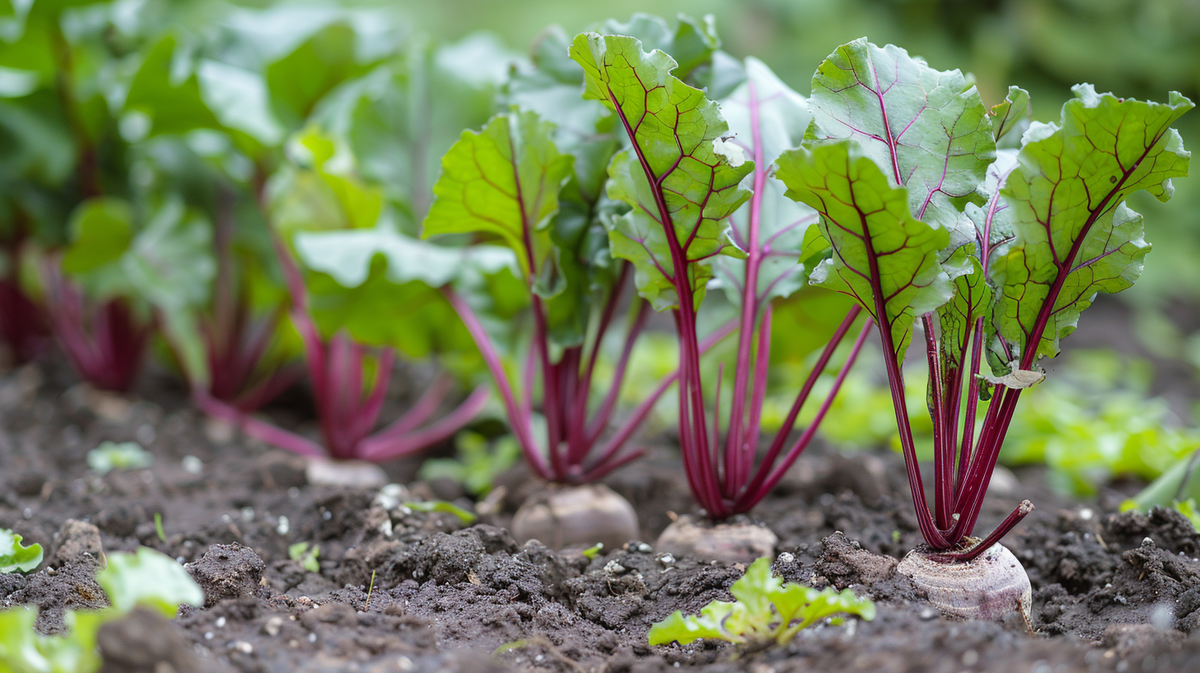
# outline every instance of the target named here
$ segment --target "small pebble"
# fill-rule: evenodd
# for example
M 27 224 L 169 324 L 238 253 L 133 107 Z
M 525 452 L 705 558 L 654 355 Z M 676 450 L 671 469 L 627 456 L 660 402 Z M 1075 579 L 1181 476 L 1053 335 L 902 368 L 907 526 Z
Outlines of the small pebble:
M 604 571 L 609 574 L 618 575 L 626 572 L 628 569 L 615 559 L 608 562 L 604 567 Z
M 414 666 L 414 662 L 409 658 L 405 656 L 401 655 L 397 658 L 396 663 L 399 669 L 403 671 L 409 671 L 413 670 Z
M 636 547 L 636 551 L 640 553 L 647 554 L 652 553 L 653 549 L 651 545 L 644 542 L 640 542 Z
M 961 660 L 963 665 L 968 666 L 973 666 L 979 662 L 979 655 L 977 651 L 969 648 L 962 656 Z
M 317 639 L 317 635 L 314 633 L 310 633 L 308 637 L 308 641 L 311 643 L 315 643 Z
M 218 628 L 223 628 L 226 624 L 226 619 L 223 615 L 216 620 L 215 626 Z
M 255 512 L 254 508 L 248 506 L 241 508 L 240 512 L 241 518 L 243 522 L 248 523 L 253 522 L 255 518 Z
M 1175 612 L 1172 606 L 1166 603 L 1159 603 L 1154 608 L 1150 618 L 1151 625 L 1158 631 L 1163 632 L 1167 632 L 1173 629 L 1175 618 Z
M 278 535 L 287 535 L 290 529 L 290 524 L 289 519 L 285 516 L 281 515 L 278 519 L 278 523 L 276 528 Z
M 1128 605 L 1128 599 L 1121 594 L 1117 594 L 1114 598 L 1114 601 L 1123 605 Z
M 937 615 L 936 611 L 931 608 L 925 608 L 919 613 L 919 617 L 923 620 L 928 621 L 934 619 Z
M 205 632 L 204 636 L 205 640 L 212 640 L 214 636 L 214 635 L 210 630 L 209 632 Z
M 662 567 L 667 568 L 674 566 L 676 562 L 674 555 L 668 552 L 658 554 L 657 559 L 658 562 Z
M 182 470 L 190 474 L 196 475 L 201 473 L 203 469 L 203 464 L 201 460 L 195 456 L 191 455 L 186 455 L 181 461 Z
M 1141 545 L 1144 546 L 1152 546 L 1150 547 L 1156 546 L 1154 542 L 1151 538 L 1147 536 L 1142 540 Z
M 1093 510 L 1089 508 L 1082 508 L 1079 513 L 1079 518 L 1085 521 L 1093 519 L 1094 514 Z
M 232 648 L 244 654 L 250 654 L 253 652 L 253 648 L 251 644 L 245 641 L 237 641 L 233 644 Z
M 268 619 L 263 628 L 264 633 L 269 636 L 277 636 L 282 628 L 283 620 L 280 616 L 273 616 Z
M 777 558 L 777 564 L 789 564 L 794 563 L 795 559 L 794 554 L 788 552 L 784 552 L 779 554 Z

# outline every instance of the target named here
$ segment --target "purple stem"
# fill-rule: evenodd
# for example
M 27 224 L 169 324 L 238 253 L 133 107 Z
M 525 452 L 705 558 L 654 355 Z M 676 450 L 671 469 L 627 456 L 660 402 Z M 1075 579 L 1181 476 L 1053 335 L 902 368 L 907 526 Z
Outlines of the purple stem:
M 736 513 L 748 511 L 770 492 L 778 483 L 811 441 L 835 399 L 838 392 L 870 333 L 873 321 L 868 318 L 854 344 L 845 364 L 839 372 L 829 394 L 818 411 L 813 421 L 790 449 L 782 462 L 778 464 L 764 483 L 754 489 L 745 491 L 735 506 Z M 764 466 L 771 466 L 772 462 L 764 462 Z
M 745 498 L 747 493 L 758 492 L 770 473 L 771 469 L 783 447 L 788 435 L 792 432 L 800 412 L 821 373 L 825 370 L 837 347 L 842 341 L 861 311 L 861 306 L 856 303 L 849 311 L 824 349 L 807 378 L 783 423 L 777 433 L 765 457 L 751 482 L 743 492 L 739 499 Z
M 381 461 L 411 454 L 450 438 L 474 418 L 486 404 L 489 394 L 485 387 L 481 386 L 474 390 L 470 396 L 453 411 L 438 421 L 420 430 L 400 436 L 385 436 L 381 432 L 362 441 L 359 447 L 359 456 L 365 460 Z
M 490 339 L 470 306 L 451 288 L 451 287 L 447 286 L 442 288 L 443 294 L 458 314 L 472 337 L 486 364 L 503 401 L 510 423 L 528 463 L 542 479 L 553 480 L 553 474 L 537 447 L 532 435 L 531 420 L 529 416 L 521 413 L 499 356 L 492 344 Z
M 925 335 L 929 382 L 929 409 L 933 422 L 934 444 L 934 514 L 937 527 L 942 530 L 950 528 L 951 506 L 951 476 L 953 468 L 953 453 L 948 441 L 946 410 L 943 406 L 942 372 L 940 371 L 938 345 L 931 312 L 922 316 L 923 331 Z
M 233 406 L 215 399 L 202 390 L 193 389 L 193 400 L 200 409 L 210 416 L 226 421 L 246 434 L 266 443 L 309 457 L 325 457 L 326 453 L 319 445 L 303 437 L 254 418 Z

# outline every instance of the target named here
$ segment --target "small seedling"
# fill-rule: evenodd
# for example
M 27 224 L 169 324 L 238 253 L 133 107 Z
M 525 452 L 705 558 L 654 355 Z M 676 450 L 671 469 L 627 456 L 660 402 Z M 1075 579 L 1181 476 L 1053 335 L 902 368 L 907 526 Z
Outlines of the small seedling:
M 124 442 L 120 443 L 105 441 L 87 453 L 87 465 L 97 473 L 103 475 L 115 469 L 128 470 L 147 468 L 153 464 L 153 455 L 148 452 L 139 444 L 135 442 Z
M 373 588 L 375 581 L 377 571 L 373 569 L 369 587 L 364 612 L 369 612 L 370 610 L 371 599 L 373 594 Z
M 591 560 L 596 558 L 602 551 L 604 547 L 604 543 L 599 543 L 582 551 L 583 556 Z
M 831 587 L 820 590 L 784 581 L 772 575 L 769 558 L 760 558 L 750 565 L 744 576 L 732 585 L 730 591 L 736 601 L 714 601 L 702 609 L 700 616 L 684 616 L 680 610 L 652 626 L 649 633 L 649 645 L 660 645 L 674 641 L 684 645 L 706 638 L 741 644 L 769 642 L 785 645 L 801 630 L 828 618 L 840 619 L 839 615 L 856 615 L 867 621 L 874 620 L 876 609 L 869 599 L 859 598 L 849 589 L 839 592 Z
M 320 569 L 318 558 L 320 549 L 319 545 L 311 545 L 307 542 L 299 542 L 288 546 L 288 555 L 291 560 L 299 562 L 302 568 L 309 572 L 318 573 Z
M 98 612 L 80 612 L 68 610 L 64 616 L 65 635 L 42 636 L 33 629 L 38 610 L 18 607 L 0 612 L 0 671 L 34 671 L 52 673 L 90 673 L 99 669 L 101 661 L 96 648 L 96 635 L 103 625 L 119 618 L 139 606 L 153 610 L 168 618 L 174 618 L 182 604 L 201 606 L 204 601 L 203 591 L 177 562 L 159 552 L 143 547 L 133 554 L 118 551 L 108 555 L 108 566 L 97 573 L 96 579 L 109 598 L 111 606 Z
M 21 544 L 22 536 L 14 533 L 10 530 L 0 528 L 0 574 L 18 571 L 25 573 L 31 572 L 40 564 L 43 558 L 43 550 L 40 544 L 35 543 L 27 546 Z
M 439 500 L 431 501 L 417 501 L 402 503 L 403 506 L 413 511 L 418 512 L 430 513 L 435 512 L 451 514 L 455 516 L 465 525 L 469 525 L 473 523 L 477 520 L 477 516 L 473 513 L 467 511 L 451 503 Z
M 1200 531 L 1200 516 L 1195 499 L 1190 498 L 1184 501 L 1176 501 L 1174 504 L 1174 509 L 1186 517 L 1192 523 L 1193 527 Z
M 156 512 L 154 516 L 156 534 L 161 541 L 165 543 L 167 540 L 163 526 L 161 513 Z
M 428 459 L 422 465 L 417 477 L 425 481 L 440 478 L 448 478 L 462 485 L 465 490 L 476 497 L 486 496 L 492 489 L 496 477 L 513 466 L 521 457 L 520 444 L 511 436 L 507 435 L 490 442 L 484 436 L 474 432 L 462 431 L 456 437 L 456 459 Z

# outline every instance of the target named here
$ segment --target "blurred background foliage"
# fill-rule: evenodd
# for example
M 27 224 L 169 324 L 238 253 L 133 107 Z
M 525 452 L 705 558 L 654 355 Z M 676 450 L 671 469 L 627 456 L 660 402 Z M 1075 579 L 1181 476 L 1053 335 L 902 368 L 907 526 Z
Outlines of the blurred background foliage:
M 939 69 L 960 68 L 974 76 L 985 103 L 999 103 L 1010 84 L 1030 90 L 1037 120 L 1052 121 L 1075 83 L 1088 82 L 1118 95 L 1163 101 L 1171 89 L 1200 100 L 1200 0 L 611 0 L 600 4 L 554 0 L 359 0 L 354 2 L 243 0 L 0 0 L 0 243 L 22 224 L 50 248 L 120 225 L 130 241 L 178 240 L 175 256 L 159 244 L 160 269 L 212 243 L 192 226 L 198 217 L 219 222 L 222 207 L 248 222 L 260 219 L 258 194 L 282 229 L 295 231 L 371 225 L 382 210 L 399 230 L 413 233 L 426 211 L 440 156 L 464 127 L 478 127 L 489 115 L 510 63 L 528 53 L 553 23 L 571 35 L 605 19 L 645 12 L 662 16 L 713 14 L 725 50 L 737 57 L 757 56 L 803 95 L 815 68 L 836 46 L 858 37 L 901 45 Z M 1172 205 L 1141 197 L 1132 206 L 1146 215 L 1147 237 L 1155 245 L 1138 285 L 1083 317 L 1082 331 L 1068 343 L 1087 348 L 1119 342 L 1122 353 L 1081 351 L 1049 366 L 1064 373 L 1035 390 L 1014 423 L 1005 459 L 1013 464 L 1043 460 L 1061 469 L 1060 487 L 1082 494 L 1110 474 L 1131 473 L 1150 479 L 1200 441 L 1196 431 L 1178 428 L 1193 419 L 1200 358 L 1200 179 L 1179 180 Z M 867 361 L 857 367 L 824 427 L 826 436 L 838 444 L 870 446 L 888 442 L 896 432 L 887 395 Z M 793 357 L 775 370 L 773 383 L 785 398 L 807 372 L 801 360 L 824 335 L 807 333 L 805 312 L 840 299 L 820 294 L 780 309 L 776 338 L 791 341 Z M 273 282 L 248 282 L 254 306 L 278 306 L 282 290 L 260 226 L 238 228 L 234 244 L 247 271 Z M 635 357 L 629 395 L 653 381 L 674 358 L 670 340 L 651 337 Z M 312 283 L 318 317 L 340 315 L 341 301 L 369 305 L 385 290 L 380 269 L 356 296 L 325 295 L 320 275 Z M 66 227 L 75 205 L 102 192 L 145 205 L 145 213 L 96 208 Z M 133 267 L 118 245 L 106 258 L 101 245 L 76 261 L 79 268 Z M 147 288 L 212 283 L 217 263 L 176 279 L 144 276 Z M 923 422 L 924 372 L 909 374 L 914 421 Z M 405 348 L 418 358 L 434 343 L 459 343 L 463 335 L 430 334 Z M 1186 146 L 1200 147 L 1200 115 L 1188 115 L 1179 126 Z M 77 159 L 99 163 L 100 185 L 73 178 Z M 61 98 L 70 93 L 74 115 L 63 119 Z M 237 198 L 218 198 L 223 184 L 237 187 Z M 339 139 L 337 144 L 305 126 L 313 123 Z M 9 257 L 0 257 L 0 275 L 9 275 Z M 1174 394 L 1165 401 L 1151 398 L 1166 387 Z M 207 295 L 184 299 L 200 305 Z

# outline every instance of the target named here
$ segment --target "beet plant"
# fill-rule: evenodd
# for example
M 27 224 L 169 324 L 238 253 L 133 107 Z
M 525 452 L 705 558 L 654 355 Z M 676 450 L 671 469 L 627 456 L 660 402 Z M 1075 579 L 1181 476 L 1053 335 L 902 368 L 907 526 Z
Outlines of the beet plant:
M 857 339 L 841 372 L 812 424 L 795 441 L 787 441 L 816 381 L 855 322 L 859 309 L 854 307 L 836 329 L 761 461 L 758 457 L 761 412 L 770 366 L 771 327 L 774 303 L 803 287 L 812 265 L 824 255 L 824 243 L 816 233 L 816 213 L 783 198 L 783 188 L 770 175 L 776 156 L 801 140 L 808 119 L 803 98 L 783 85 L 762 63 L 752 60 L 730 71 L 741 83 L 719 104 L 674 75 L 678 62 L 662 51 L 645 52 L 642 42 L 632 37 L 586 33 L 575 37 L 570 54 L 586 71 L 585 99 L 600 101 L 612 111 L 630 144 L 609 163 L 608 195 L 630 208 L 621 216 L 607 220 L 613 255 L 634 265 L 637 290 L 657 311 L 669 311 L 674 320 L 680 349 L 679 433 L 685 471 L 694 496 L 709 518 L 719 520 L 748 511 L 770 491 L 811 440 L 842 379 L 862 345 L 863 335 Z M 721 279 L 740 314 L 731 399 L 723 407 L 720 392 L 724 371 L 718 370 L 714 408 L 710 409 L 701 370 L 702 346 L 698 313 L 713 277 Z M 722 112 L 737 123 L 735 137 Z M 709 90 L 720 88 L 715 75 Z
M 310 207 L 300 215 L 315 224 L 325 217 L 329 229 L 341 223 L 350 229 L 349 249 L 339 237 L 296 238 L 297 252 L 314 266 L 342 276 L 342 283 L 318 278 L 308 281 L 284 238 L 286 231 L 273 233 L 274 248 L 289 291 L 291 322 L 300 335 L 323 442 L 319 444 L 290 431 L 248 416 L 230 404 L 203 396 L 198 403 L 209 413 L 232 422 L 252 436 L 307 457 L 380 462 L 421 451 L 450 437 L 474 418 L 487 400 L 487 390 L 480 388 L 441 420 L 429 423 L 454 385 L 446 376 L 435 381 L 404 415 L 375 432 L 395 362 L 397 346 L 417 356 L 433 351 L 440 326 L 453 319 L 448 309 L 443 316 L 426 310 L 436 292 L 404 275 L 405 270 L 425 270 L 429 259 L 410 258 L 393 267 L 388 277 L 401 283 L 399 289 L 387 282 L 367 283 L 372 253 L 354 233 L 372 235 L 366 228 L 377 223 L 383 205 L 378 190 L 355 176 L 352 169 L 343 172 L 331 164 L 336 143 L 313 129 L 294 138 L 296 160 L 278 174 L 273 187 L 265 188 L 263 200 L 266 216 L 297 211 L 297 201 Z M 294 190 L 297 184 L 309 184 L 319 194 L 334 196 L 320 208 L 310 208 L 316 196 Z M 347 264 L 346 249 L 353 259 L 356 250 L 366 250 L 366 258 Z M 364 277 L 347 279 L 360 269 Z
M 678 376 L 669 374 L 643 394 L 636 408 L 612 427 L 633 349 L 651 314 L 651 305 L 631 293 L 635 266 L 612 255 L 604 224 L 630 208 L 606 195 L 607 167 L 622 142 L 604 105 L 579 98 L 585 70 L 567 57 L 568 36 L 555 27 L 543 34 L 534 49 L 532 62 L 516 67 L 502 98 L 511 108 L 493 117 L 479 132 L 467 131 L 442 159 L 442 174 L 434 188 L 435 200 L 424 223 L 424 236 L 476 235 L 480 241 L 499 241 L 512 251 L 522 292 L 518 299 L 531 319 L 532 329 L 516 372 L 505 368 L 504 330 L 487 329 L 499 323 L 487 297 L 471 296 L 448 284 L 443 290 L 472 335 L 500 393 L 512 431 L 530 468 L 540 479 L 559 484 L 589 484 L 642 455 L 642 450 L 625 448 L 635 432 Z M 633 509 L 607 488 L 592 485 L 578 490 L 554 489 L 530 501 L 513 519 L 517 538 L 536 537 L 556 547 L 577 542 L 619 545 L 639 534 Z M 671 45 L 693 56 L 688 72 L 701 73 L 719 44 L 709 25 L 682 16 L 674 27 L 655 17 L 636 15 L 627 23 L 607 22 L 610 29 L 637 33 L 657 44 Z M 610 381 L 596 382 L 597 364 L 627 302 L 629 306 Z M 711 345 L 730 330 L 721 329 L 701 349 Z M 538 420 L 544 421 L 544 438 L 538 436 Z
M 1129 195 L 1144 189 L 1163 202 L 1172 195 L 1171 178 L 1187 174 L 1189 155 L 1171 124 L 1194 105 L 1175 92 L 1165 104 L 1118 98 L 1079 84 L 1056 124 L 1029 122 L 1029 94 L 1014 86 L 1001 104 L 986 108 L 974 86 L 959 71 L 939 72 L 895 46 L 879 48 L 862 39 L 839 47 L 817 70 L 809 103 L 813 119 L 802 147 L 782 154 L 778 174 L 791 197 L 816 209 L 834 254 L 815 270 L 812 281 L 851 295 L 877 324 L 917 521 L 926 545 L 908 556 L 899 568 L 929 590 L 931 600 L 955 615 L 991 617 L 1019 607 L 1028 617 L 1029 583 L 1015 558 L 997 542 L 1034 508 L 1026 499 L 985 539 L 972 538 L 995 464 L 1022 391 L 1044 378 L 1037 360 L 1058 355 L 1060 339 L 1075 330 L 1079 316 L 1098 292 L 1117 293 L 1136 281 L 1149 248 L 1143 237 L 1142 218 L 1124 203 Z M 928 504 L 905 405 L 902 364 L 919 322 L 928 370 L 928 405 L 934 428 L 933 505 Z M 982 423 L 975 422 L 982 403 L 987 407 Z M 986 357 L 992 374 L 981 371 Z

